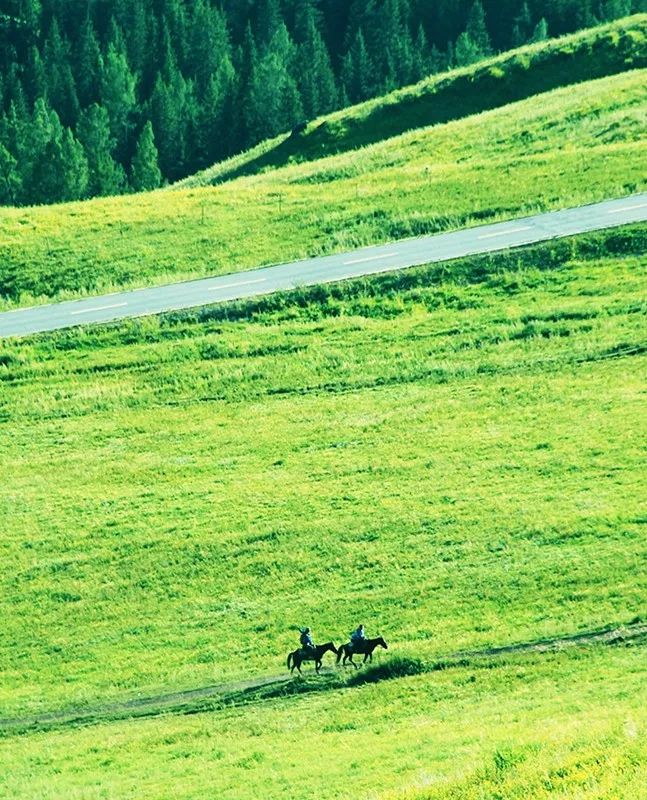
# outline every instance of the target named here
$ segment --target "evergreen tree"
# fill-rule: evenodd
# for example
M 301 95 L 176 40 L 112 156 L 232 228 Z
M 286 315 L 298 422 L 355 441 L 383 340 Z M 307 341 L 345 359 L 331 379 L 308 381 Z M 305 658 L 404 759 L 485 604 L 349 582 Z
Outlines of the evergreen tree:
M 316 26 L 314 14 L 310 13 L 308 18 L 305 22 L 304 40 L 298 49 L 298 84 L 306 117 L 310 119 L 333 109 L 336 103 L 338 94 L 329 55 L 325 44 Z
M 99 99 L 99 77 L 102 72 L 102 61 L 100 49 L 96 34 L 91 18 L 88 13 L 81 28 L 78 44 L 76 50 L 75 67 L 76 83 L 80 105 L 86 107 Z
M 542 18 L 535 27 L 532 35 L 530 39 L 531 42 L 534 43 L 540 42 L 546 40 L 548 37 L 548 28 L 547 23 L 545 18 Z
M 131 186 L 136 191 L 145 191 L 157 188 L 161 182 L 161 174 L 158 164 L 158 153 L 155 144 L 152 126 L 149 120 L 145 125 L 138 139 L 131 170 Z
M 225 19 L 219 10 L 210 6 L 206 0 L 197 0 L 194 10 L 191 29 L 191 62 L 193 66 L 192 74 L 196 81 L 198 93 L 202 93 L 207 87 L 223 61 L 231 62 L 231 47 Z
M 127 151 L 128 142 L 134 123 L 134 116 L 136 108 L 136 98 L 135 91 L 136 79 L 131 71 L 124 53 L 116 50 L 114 45 L 110 45 L 101 72 L 100 94 L 101 102 L 109 115 L 111 133 L 117 143 L 117 151 L 122 159 Z
M 33 46 L 29 49 L 27 64 L 26 62 L 24 76 L 24 86 L 28 97 L 32 104 L 39 97 L 43 97 L 47 95 L 47 83 L 44 65 L 39 51 L 37 47 Z
M 21 190 L 21 179 L 18 169 L 18 162 L 2 143 L 0 143 L 0 205 L 12 205 L 16 204 L 19 198 Z
M 475 0 L 469 14 L 466 31 L 467 34 L 477 49 L 481 57 L 489 56 L 492 52 L 492 46 L 486 23 L 485 12 L 481 0 Z
M 245 115 L 247 132 L 252 141 L 259 141 L 289 130 L 303 117 L 303 107 L 296 81 L 292 74 L 296 61 L 296 49 L 284 24 L 280 24 L 276 31 L 264 55 L 253 70 L 252 78 L 243 111 Z
M 454 50 L 454 57 L 455 65 L 459 67 L 467 66 L 477 61 L 482 57 L 482 53 L 476 44 L 465 30 L 458 38 Z
M 528 41 L 532 30 L 532 20 L 528 4 L 525 0 L 521 6 L 519 13 L 515 16 L 514 21 L 511 43 L 513 47 L 519 47 Z
M 170 180 L 176 180 L 184 174 L 185 166 L 191 163 L 194 153 L 193 137 L 192 133 L 196 126 L 195 122 L 198 115 L 191 83 L 185 81 L 180 72 L 176 70 L 171 83 L 167 83 L 158 74 L 150 105 L 150 113 L 155 139 L 159 144 L 159 164 L 163 175 Z
M 269 47 L 270 43 L 278 30 L 283 23 L 279 4 L 279 0 L 258 0 L 257 9 L 257 14 L 255 30 L 255 39 L 262 51 Z
M 83 146 L 74 137 L 70 128 L 65 128 L 62 134 L 61 141 L 61 186 L 59 199 L 65 201 L 76 200 L 85 197 L 88 186 L 88 162 L 85 156 Z
M 412 80 L 417 81 L 424 77 L 437 71 L 423 26 L 419 25 L 413 48 L 412 69 Z
M 368 49 L 373 53 L 372 61 L 381 79 L 381 87 L 383 91 L 388 91 L 408 83 L 412 80 L 413 70 L 413 46 L 407 20 L 408 14 L 408 6 L 405 0 L 385 0 L 384 4 L 376 15 L 375 32 L 373 47 Z
M 40 37 L 42 10 L 41 0 L 20 0 L 19 5 L 19 11 L 18 15 L 21 21 L 30 33 L 32 41 L 37 41 Z
M 88 182 L 87 191 L 90 196 L 109 195 L 119 194 L 124 190 L 126 183 L 123 168 L 115 160 L 113 156 L 115 145 L 115 141 L 110 132 L 110 124 L 107 111 L 96 103 L 81 113 L 77 129 L 77 136 L 83 146 L 88 163 Z
M 79 199 L 84 196 L 87 187 L 88 169 L 82 146 L 73 136 L 70 130 L 63 127 L 56 112 L 48 109 L 43 100 L 39 98 L 35 105 L 28 144 L 32 159 L 26 164 L 26 176 L 23 181 L 25 191 L 23 197 L 26 202 L 54 202 Z
M 371 96 L 374 90 L 374 79 L 373 66 L 366 45 L 362 29 L 360 28 L 350 49 L 343 60 L 342 69 L 342 81 L 347 96 L 352 103 L 358 102 Z
M 631 14 L 632 10 L 631 0 L 607 0 L 602 5 L 602 18 L 605 20 L 614 20 Z
M 57 20 L 54 17 L 44 47 L 44 64 L 47 87 L 46 94 L 50 106 L 56 109 L 59 117 L 67 125 L 73 125 L 76 121 L 79 110 L 79 104 L 71 66 L 69 43 L 61 36 Z
M 228 59 L 223 60 L 211 78 L 198 106 L 197 123 L 197 169 L 203 168 L 231 154 L 232 141 L 225 133 L 228 127 L 228 122 L 235 114 L 234 110 L 235 74 L 234 67 Z

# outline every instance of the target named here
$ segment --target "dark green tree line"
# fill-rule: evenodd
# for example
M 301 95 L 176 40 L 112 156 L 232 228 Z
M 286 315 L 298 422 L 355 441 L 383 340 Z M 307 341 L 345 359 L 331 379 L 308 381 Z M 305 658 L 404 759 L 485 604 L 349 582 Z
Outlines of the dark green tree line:
M 647 0 L 434 0 L 232 0 L 5 0 L 0 11 L 0 204 L 51 202 L 151 188 L 177 179 L 333 109 L 383 93 L 449 67 L 466 65 L 495 52 L 646 9 Z

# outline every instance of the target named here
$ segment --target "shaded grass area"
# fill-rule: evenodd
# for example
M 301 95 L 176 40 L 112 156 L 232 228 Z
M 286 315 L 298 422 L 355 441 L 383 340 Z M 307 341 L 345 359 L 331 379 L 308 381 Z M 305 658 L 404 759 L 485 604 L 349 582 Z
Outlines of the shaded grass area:
M 310 123 L 306 130 L 296 135 L 285 135 L 261 144 L 249 151 L 178 182 L 177 187 L 193 187 L 219 183 L 294 163 L 316 160 L 325 156 L 357 149 L 411 130 L 444 123 L 503 106 L 559 87 L 587 81 L 647 66 L 647 15 L 642 14 L 577 34 L 524 47 L 478 64 L 427 79 L 416 85 L 335 113 Z
M 0 294 L 6 307 L 252 268 L 259 265 L 348 250 L 366 244 L 452 229 L 641 191 L 645 184 L 642 155 L 645 130 L 645 71 L 636 71 L 568 88 L 459 121 L 411 133 L 352 152 L 208 188 L 154 193 L 41 208 L 0 210 Z
M 102 797 L 200 798 L 210 794 L 230 800 L 262 796 L 274 800 L 300 788 L 304 763 L 309 761 L 308 786 L 325 800 L 345 796 L 351 768 L 357 797 L 433 798 L 498 796 L 551 798 L 584 796 L 622 798 L 639 789 L 645 773 L 645 717 L 642 680 L 644 647 L 618 647 L 529 657 L 516 655 L 497 662 L 470 663 L 459 668 L 346 689 L 278 697 L 198 714 L 109 723 L 0 739 L 0 787 L 6 795 L 17 798 Z M 318 757 L 311 758 L 314 740 Z
M 0 587 L 3 718 L 66 709 L 277 673 L 294 643 L 298 624 L 311 624 L 318 639 L 341 642 L 358 618 L 396 644 L 399 656 L 436 662 L 443 654 L 580 631 L 644 613 L 642 471 L 645 246 L 643 225 L 500 255 L 407 272 L 248 304 L 64 332 L 3 344 L 0 371 L 0 546 L 4 567 Z

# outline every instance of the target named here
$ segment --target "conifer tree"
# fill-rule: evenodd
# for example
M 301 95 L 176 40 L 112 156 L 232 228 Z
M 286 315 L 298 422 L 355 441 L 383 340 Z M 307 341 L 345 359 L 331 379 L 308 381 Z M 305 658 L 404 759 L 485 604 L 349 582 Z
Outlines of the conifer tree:
M 58 115 L 65 125 L 71 125 L 75 123 L 79 112 L 79 103 L 71 68 L 70 51 L 69 43 L 61 35 L 57 20 L 54 17 L 44 47 L 44 61 L 46 81 L 46 93 L 48 101 L 51 107 L 56 109 Z
M 546 19 L 542 18 L 535 27 L 530 40 L 533 43 L 541 42 L 547 39 L 548 35 L 548 28 Z
M 21 179 L 18 169 L 18 162 L 2 143 L 0 143 L 0 205 L 15 205 L 18 201 L 21 189 Z
M 235 114 L 234 107 L 235 73 L 233 65 L 229 59 L 223 59 L 203 93 L 201 101 L 198 105 L 197 122 L 197 151 L 196 156 L 198 169 L 205 167 L 231 154 L 232 141 L 227 134 L 228 122 Z
M 19 4 L 19 17 L 28 30 L 32 35 L 33 40 L 39 39 L 40 34 L 40 26 L 42 14 L 42 7 L 41 0 L 20 0 Z
M 193 66 L 191 73 L 196 82 L 198 93 L 203 93 L 207 86 L 223 61 L 231 61 L 231 47 L 225 19 L 219 10 L 210 6 L 206 0 L 197 0 L 194 10 L 191 26 L 191 34 L 190 59 Z
M 484 57 L 492 54 L 492 46 L 486 23 L 485 12 L 481 0 L 476 0 L 471 8 L 468 19 L 466 31 L 467 34 L 479 52 L 480 57 Z
M 426 34 L 422 25 L 419 25 L 413 47 L 412 64 L 412 81 L 417 81 L 436 71 L 435 65 L 432 60 L 432 55 Z
M 479 48 L 466 31 L 458 37 L 454 50 L 454 57 L 455 65 L 459 67 L 467 66 L 477 61 L 481 58 L 482 54 Z
M 610 21 L 616 19 L 629 15 L 632 11 L 632 7 L 631 0 L 606 0 L 602 5 L 602 19 Z
M 88 13 L 81 28 L 75 55 L 75 72 L 77 89 L 80 105 L 85 107 L 99 100 L 99 80 L 102 70 L 102 61 L 100 49 L 96 34 L 91 18 Z
M 511 43 L 513 47 L 518 47 L 527 42 L 530 36 L 532 29 L 532 20 L 527 1 L 525 0 L 522 4 L 519 12 L 515 17 L 513 26 Z
M 279 28 L 283 23 L 279 4 L 279 0 L 258 0 L 255 33 L 255 39 L 262 51 L 269 47 L 271 41 Z
M 83 146 L 74 137 L 70 128 L 65 128 L 62 133 L 61 142 L 61 187 L 59 199 L 65 201 L 77 200 L 85 197 L 88 185 L 88 162 L 84 153 Z
M 79 199 L 84 196 L 87 186 L 87 165 L 82 146 L 74 138 L 70 130 L 62 126 L 59 118 L 55 111 L 48 109 L 43 100 L 39 99 L 35 105 L 29 137 L 29 150 L 32 156 L 27 166 L 27 179 L 23 178 L 24 184 L 24 201 L 29 202 L 54 202 Z
M 117 151 L 123 158 L 127 148 L 128 142 L 134 123 L 134 115 L 136 108 L 136 98 L 135 91 L 136 79 L 131 71 L 124 53 L 119 51 L 111 44 L 106 55 L 101 73 L 100 91 L 101 103 L 105 108 L 109 115 L 111 133 L 117 143 Z
M 296 81 L 292 74 L 296 59 L 296 49 L 284 24 L 280 24 L 265 52 L 253 70 L 252 78 L 244 109 L 248 134 L 252 140 L 259 141 L 289 130 L 303 115 L 303 107 Z
M 138 139 L 131 170 L 131 186 L 136 191 L 145 191 L 157 188 L 161 182 L 161 175 L 158 163 L 158 154 L 155 144 L 152 126 L 149 120 L 145 125 Z
M 83 146 L 88 163 L 88 184 L 87 191 L 90 196 L 109 195 L 116 195 L 123 191 L 126 183 L 123 168 L 115 160 L 113 156 L 115 145 L 115 141 L 110 132 L 110 124 L 107 111 L 96 103 L 81 113 L 77 129 L 77 136 Z
M 311 11 L 305 23 L 304 40 L 298 47 L 298 84 L 302 100 L 305 115 L 309 119 L 332 110 L 336 103 L 338 94 L 329 55 L 325 44 L 316 26 L 314 15 Z
M 375 84 L 374 79 L 373 66 L 366 45 L 363 32 L 360 28 L 350 49 L 343 60 L 342 69 L 342 81 L 349 100 L 354 103 L 370 97 L 373 92 Z
M 47 95 L 47 83 L 44 64 L 41 57 L 40 52 L 36 46 L 29 47 L 27 62 L 25 66 L 24 77 L 24 84 L 25 90 L 32 104 L 39 97 L 43 97 Z

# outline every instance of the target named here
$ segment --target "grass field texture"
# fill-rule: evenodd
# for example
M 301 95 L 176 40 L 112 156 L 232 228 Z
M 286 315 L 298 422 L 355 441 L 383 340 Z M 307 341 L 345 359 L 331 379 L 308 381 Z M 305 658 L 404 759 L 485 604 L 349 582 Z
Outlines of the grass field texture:
M 452 650 L 619 622 L 642 612 L 645 586 L 637 567 L 644 554 L 640 432 L 644 425 L 640 368 L 644 363 L 644 228 L 608 234 L 511 255 L 471 260 L 335 289 L 323 288 L 249 305 L 70 332 L 4 345 L 2 353 L 2 493 L 4 642 L 1 704 L 14 713 L 264 672 L 276 673 L 300 623 L 313 623 L 319 640 L 341 639 L 359 616 L 399 642 L 400 649 L 435 656 Z M 601 258 L 595 254 L 615 249 L 624 255 Z
M 455 652 L 622 624 L 646 615 L 644 511 L 645 228 L 639 226 L 503 254 L 114 326 L 75 330 L 3 344 L 0 362 L 0 514 L 2 717 L 81 707 L 237 678 L 281 673 L 299 624 L 311 624 L 318 639 L 342 640 L 359 620 L 392 645 L 379 663 L 401 658 L 442 659 Z M 17 798 L 244 798 L 298 796 L 306 761 L 309 783 L 323 799 L 346 796 L 351 775 L 362 784 L 360 796 L 389 798 L 526 797 L 630 797 L 645 780 L 644 640 L 625 646 L 595 646 L 567 652 L 470 659 L 447 669 L 369 685 L 273 698 L 205 713 L 73 727 L 0 739 L 0 789 Z
M 646 70 L 638 70 L 560 90 L 448 124 L 415 131 L 360 150 L 235 181 L 215 187 L 167 191 L 51 207 L 0 210 L 0 295 L 5 308 L 125 287 L 134 287 L 209 274 L 219 274 L 309 256 L 347 250 L 364 244 L 441 231 L 629 194 L 645 188 L 644 140 L 647 115 Z

